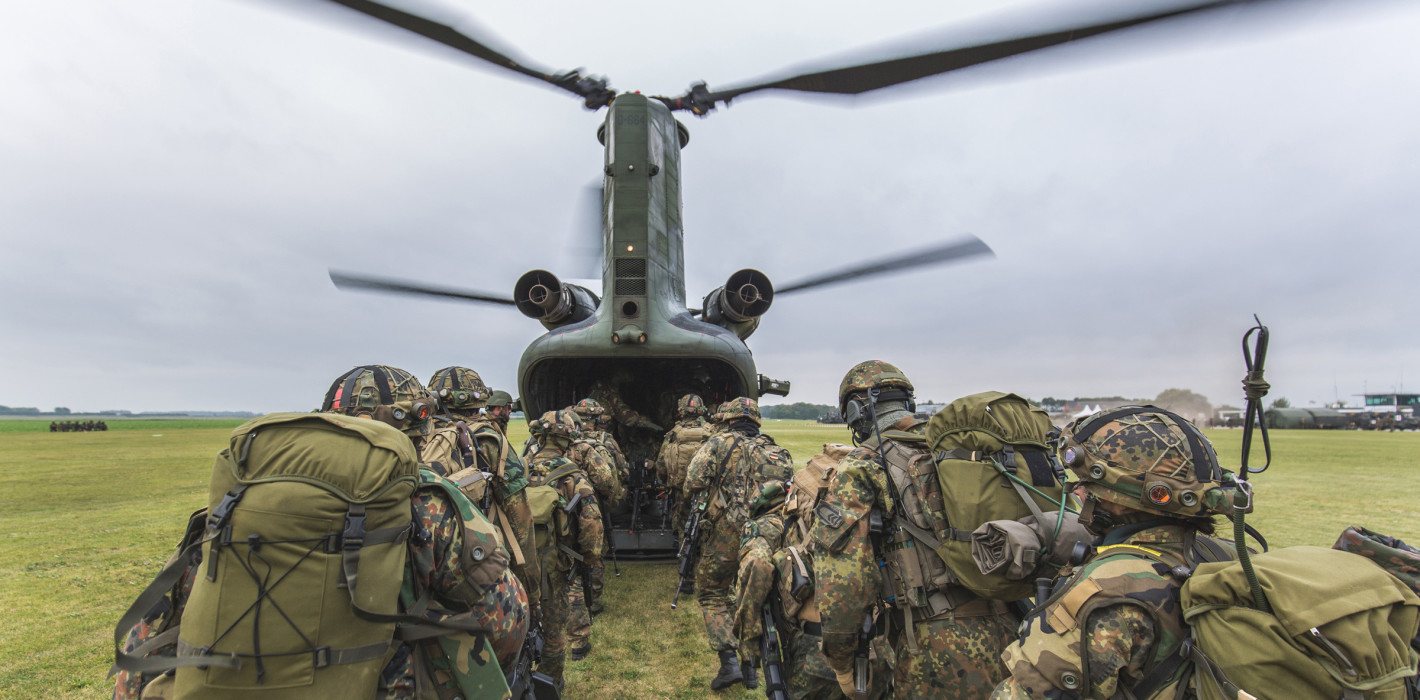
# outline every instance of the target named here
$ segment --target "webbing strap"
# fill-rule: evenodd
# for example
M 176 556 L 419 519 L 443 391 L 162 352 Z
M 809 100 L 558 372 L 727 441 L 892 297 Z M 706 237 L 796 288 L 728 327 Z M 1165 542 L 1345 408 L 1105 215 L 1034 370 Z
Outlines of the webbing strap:
M 215 659 L 236 658 L 244 657 L 254 658 L 311 654 L 313 658 L 314 668 L 318 669 L 333 665 L 341 665 L 361 662 L 383 657 L 394 643 L 390 642 L 383 642 L 370 645 L 340 649 L 332 649 L 327 646 L 296 652 L 287 652 L 276 654 L 220 654 L 214 656 L 211 650 L 195 646 L 179 639 L 177 645 L 178 660 L 189 659 L 195 662 L 180 664 L 185 666 L 198 665 L 221 665 L 211 662 Z
M 206 537 L 191 543 L 177 554 L 135 600 L 128 610 L 120 619 L 115 628 L 114 638 L 115 646 L 115 661 L 109 672 L 110 678 L 121 670 L 139 673 L 162 670 L 183 666 L 198 665 L 167 657 L 142 658 L 138 653 L 125 653 L 122 648 L 129 631 L 172 589 L 189 565 L 191 554 L 213 538 L 210 533 Z M 233 657 L 210 657 L 202 662 L 206 665 L 233 668 L 239 667 L 239 662 Z
M 543 486 L 549 484 L 559 479 L 581 470 L 580 466 L 574 462 L 568 461 L 568 463 L 549 472 L 541 478 Z

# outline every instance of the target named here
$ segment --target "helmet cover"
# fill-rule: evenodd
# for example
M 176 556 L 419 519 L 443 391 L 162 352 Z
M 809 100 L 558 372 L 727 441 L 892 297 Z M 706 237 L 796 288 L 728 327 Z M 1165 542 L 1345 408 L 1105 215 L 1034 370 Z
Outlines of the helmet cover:
M 849 396 L 872 388 L 883 389 L 893 388 L 902 390 L 911 395 L 916 391 L 910 380 L 894 365 L 878 360 L 863 361 L 852 367 L 845 375 L 841 382 L 838 395 L 840 414 L 844 416 Z
M 429 392 L 436 397 L 443 409 L 476 409 L 485 405 L 490 397 L 490 391 L 477 372 L 466 367 L 450 366 L 439 370 L 433 374 L 428 385 Z
M 1183 518 L 1203 516 L 1217 511 L 1223 503 L 1225 472 L 1220 468 L 1212 445 L 1193 424 L 1171 412 L 1151 406 L 1125 406 L 1107 410 L 1076 420 L 1066 427 L 1060 442 L 1060 461 L 1078 476 L 1090 494 L 1100 499 L 1133 509 L 1164 516 Z
M 380 420 L 411 434 L 428 435 L 432 429 L 428 419 L 434 408 L 434 399 L 417 378 L 404 370 L 384 365 L 367 365 L 357 367 L 343 374 L 332 383 L 324 399 L 321 410 L 353 416 L 364 416 Z

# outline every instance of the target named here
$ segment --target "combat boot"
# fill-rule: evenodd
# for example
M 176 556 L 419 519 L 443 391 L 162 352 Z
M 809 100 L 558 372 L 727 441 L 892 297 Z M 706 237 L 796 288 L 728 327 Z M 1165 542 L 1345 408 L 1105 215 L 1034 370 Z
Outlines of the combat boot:
M 588 643 L 571 648 L 570 653 L 571 660 L 581 660 L 587 657 L 591 651 L 591 646 L 589 642 Z
M 744 679 L 738 660 L 736 651 L 732 650 L 719 651 L 719 656 L 721 664 L 718 674 L 710 681 L 711 690 L 720 690 L 736 683 L 741 683 Z
M 758 688 L 759 684 L 757 672 L 757 663 L 749 659 L 744 659 L 740 666 L 743 678 L 743 683 L 745 688 L 753 690 Z

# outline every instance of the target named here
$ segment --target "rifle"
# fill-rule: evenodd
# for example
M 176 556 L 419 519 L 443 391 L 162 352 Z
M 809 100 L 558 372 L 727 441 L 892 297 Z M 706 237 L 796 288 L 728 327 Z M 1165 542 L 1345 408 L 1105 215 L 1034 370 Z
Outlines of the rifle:
M 567 580 L 570 585 L 580 576 L 582 583 L 584 600 L 592 595 L 592 572 L 586 564 L 582 555 L 576 555 L 571 557 L 573 561 L 572 566 L 567 575 Z M 582 493 L 577 493 L 563 508 L 564 512 L 570 515 L 579 508 L 582 498 Z M 590 602 L 588 602 L 589 611 L 590 613 Z
M 670 609 L 676 609 L 681 592 L 688 576 L 693 580 L 696 563 L 699 557 L 699 539 L 705 504 L 703 500 L 693 506 L 683 532 L 680 548 L 678 552 L 679 566 L 678 572 L 679 580 L 675 594 Z
M 485 484 L 483 496 L 479 504 L 481 512 L 486 515 L 491 513 L 493 484 L 491 479 L 494 473 L 491 467 L 485 463 L 482 453 L 476 449 L 469 429 L 464 421 L 457 421 L 458 446 L 465 466 L 477 466 L 479 470 L 484 472 L 488 479 Z
M 540 617 L 534 616 L 523 644 L 522 650 L 517 663 L 508 681 L 512 697 L 518 700 L 557 700 L 560 696 L 554 679 L 550 676 L 533 670 L 533 666 L 541 661 L 543 646 Z
M 787 687 L 784 672 L 784 654 L 782 640 L 779 634 L 777 611 L 782 607 L 782 600 L 777 589 L 773 589 L 762 607 L 763 631 L 761 642 L 761 652 L 765 681 L 765 695 L 771 700 L 788 700 Z
M 858 641 L 854 656 L 854 700 L 867 700 L 869 687 L 869 653 L 871 642 L 876 635 L 876 628 L 873 615 L 870 610 L 865 615 L 858 637 Z
M 604 532 L 611 560 L 612 560 L 616 578 L 621 576 L 617 556 L 617 549 L 615 543 L 609 509 L 603 508 L 601 512 L 604 528 Z

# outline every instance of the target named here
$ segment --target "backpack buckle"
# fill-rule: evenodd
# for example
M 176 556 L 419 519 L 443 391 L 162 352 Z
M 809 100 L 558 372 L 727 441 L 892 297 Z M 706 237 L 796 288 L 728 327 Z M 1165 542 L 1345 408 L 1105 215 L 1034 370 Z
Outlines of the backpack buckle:
M 363 545 L 366 532 L 365 523 L 366 517 L 362 506 L 357 512 L 353 505 L 346 517 L 342 533 L 343 549 L 348 550 L 360 549 Z
M 312 650 L 313 662 L 314 669 L 321 669 L 331 665 L 331 650 L 329 646 L 322 647 L 318 647 Z

